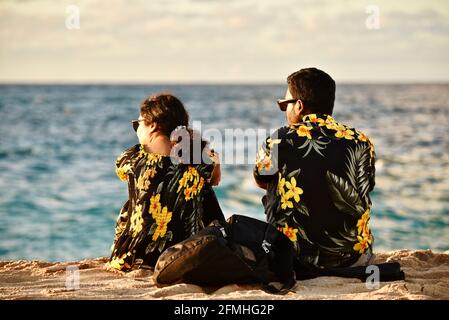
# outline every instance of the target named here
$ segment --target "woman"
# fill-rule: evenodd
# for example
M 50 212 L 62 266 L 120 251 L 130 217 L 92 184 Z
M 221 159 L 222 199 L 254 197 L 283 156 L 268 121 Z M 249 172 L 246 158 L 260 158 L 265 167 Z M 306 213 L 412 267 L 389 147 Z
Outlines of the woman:
M 170 137 L 175 129 L 187 129 L 190 144 L 195 143 L 193 131 L 188 128 L 189 116 L 182 103 L 175 97 L 169 94 L 160 94 L 147 99 L 140 105 L 140 118 L 132 122 L 140 143 L 124 151 L 116 160 L 116 173 L 121 180 L 128 183 L 129 198 L 121 209 L 116 225 L 116 232 L 108 267 L 125 271 L 144 267 L 153 268 L 159 256 L 164 249 L 193 235 L 210 223 L 214 219 L 225 220 L 211 185 L 218 185 L 220 178 L 220 168 L 217 154 L 208 149 L 207 143 L 200 140 L 203 152 L 211 158 L 198 164 L 187 161 L 174 161 L 170 154 L 179 141 L 171 141 Z

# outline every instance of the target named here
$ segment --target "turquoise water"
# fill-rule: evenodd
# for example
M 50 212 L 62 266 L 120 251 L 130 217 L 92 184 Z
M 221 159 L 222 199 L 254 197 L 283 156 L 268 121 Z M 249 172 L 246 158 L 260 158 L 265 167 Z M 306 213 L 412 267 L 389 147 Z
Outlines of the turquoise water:
M 115 177 L 114 162 L 120 151 L 138 142 L 129 121 L 138 117 L 138 103 L 149 94 L 167 90 L 180 97 L 187 107 L 193 120 L 201 120 L 203 129 L 216 128 L 222 131 L 227 128 L 275 128 L 284 124 L 284 115 L 276 110 L 275 100 L 284 95 L 284 85 L 262 86 L 31 86 L 2 85 L 0 91 L 0 259 L 23 259 L 70 260 L 108 255 L 112 239 L 115 218 L 127 195 L 126 186 Z M 339 85 L 337 89 L 337 98 L 333 116 L 339 121 L 350 124 L 366 132 L 374 141 L 378 157 L 376 187 L 372 195 L 373 205 L 372 224 L 377 250 L 430 248 L 439 251 L 449 250 L 449 85 Z M 260 198 L 263 194 L 252 182 L 251 165 L 224 165 L 221 184 L 215 189 L 226 215 L 241 213 L 264 219 Z

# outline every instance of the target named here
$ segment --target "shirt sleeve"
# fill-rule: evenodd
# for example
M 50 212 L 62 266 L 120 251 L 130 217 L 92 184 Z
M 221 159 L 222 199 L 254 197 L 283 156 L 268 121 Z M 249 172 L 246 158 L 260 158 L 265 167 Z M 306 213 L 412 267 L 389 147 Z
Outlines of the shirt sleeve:
M 110 251 L 114 251 L 117 241 L 120 237 L 125 229 L 128 219 L 129 199 L 128 199 L 121 209 L 118 217 L 116 221 L 115 230 L 115 234 L 113 243 Z
M 259 182 L 267 183 L 277 176 L 278 170 L 278 146 L 282 140 L 277 138 L 277 131 L 274 134 L 266 138 L 259 149 L 256 156 L 255 165 L 253 171 L 254 178 Z
M 132 172 L 133 168 L 132 167 L 132 160 L 136 154 L 139 150 L 139 145 L 136 145 L 122 152 L 116 160 L 116 174 L 121 181 L 128 181 L 128 174 Z
M 368 192 L 370 192 L 374 189 L 375 183 L 375 167 L 376 155 L 374 145 L 369 139 L 368 142 L 370 146 L 369 152 L 370 154 L 370 172 L 368 173 L 369 183 L 369 187 Z
M 214 151 L 212 150 L 206 149 L 203 157 L 201 163 L 196 165 L 195 167 L 197 171 L 204 180 L 208 183 L 210 183 L 214 169 L 216 164 L 214 155 Z

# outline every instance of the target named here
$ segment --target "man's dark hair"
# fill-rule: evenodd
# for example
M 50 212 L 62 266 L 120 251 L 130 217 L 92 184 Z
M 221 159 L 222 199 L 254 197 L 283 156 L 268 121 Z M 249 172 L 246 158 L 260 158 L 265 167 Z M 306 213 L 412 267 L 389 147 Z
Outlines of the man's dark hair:
M 288 87 L 294 99 L 300 99 L 303 103 L 307 113 L 323 113 L 331 115 L 333 111 L 336 87 L 335 82 L 328 74 L 323 71 L 316 68 L 305 68 L 289 75 L 287 79 Z

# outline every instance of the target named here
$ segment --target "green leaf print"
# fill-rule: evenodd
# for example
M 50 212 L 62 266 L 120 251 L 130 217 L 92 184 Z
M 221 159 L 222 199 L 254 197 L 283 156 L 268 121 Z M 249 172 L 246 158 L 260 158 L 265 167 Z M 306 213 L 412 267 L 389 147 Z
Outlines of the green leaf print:
M 336 207 L 341 211 L 349 214 L 357 218 L 361 217 L 366 210 L 364 205 L 355 189 L 351 185 L 348 181 L 336 175 L 329 171 L 327 171 L 326 176 L 331 196 Z

